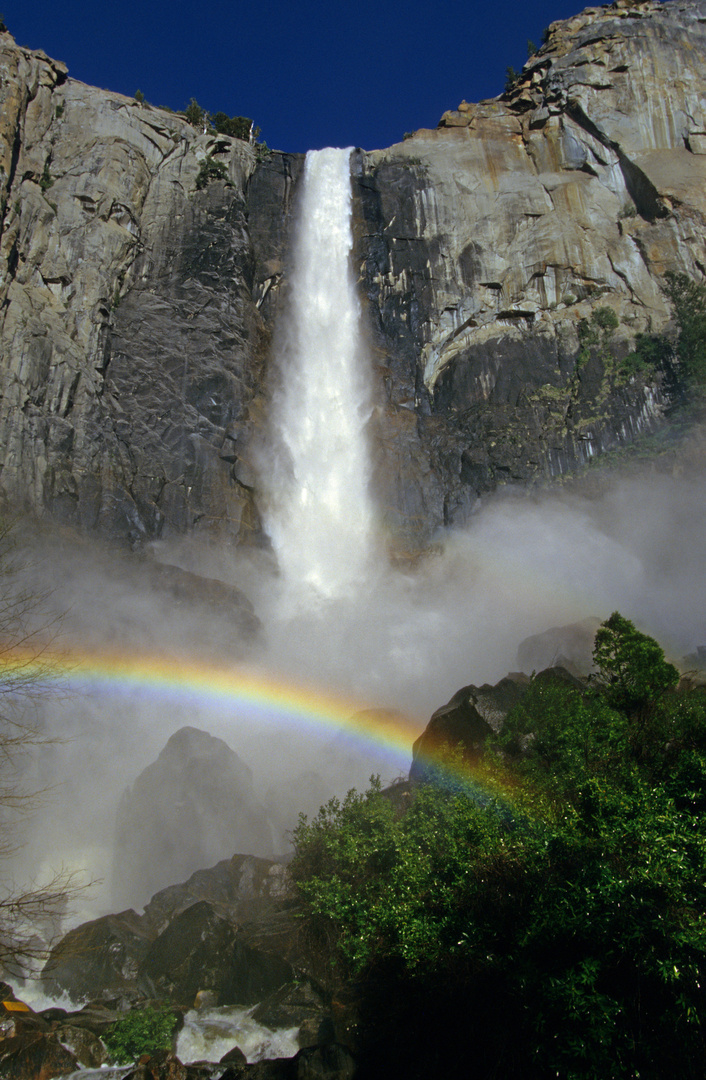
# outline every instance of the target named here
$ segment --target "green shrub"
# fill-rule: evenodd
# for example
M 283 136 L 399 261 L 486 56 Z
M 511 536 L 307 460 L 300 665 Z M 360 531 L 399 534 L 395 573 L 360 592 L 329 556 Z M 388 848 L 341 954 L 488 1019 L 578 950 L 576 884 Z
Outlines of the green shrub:
M 683 273 L 667 272 L 665 276 L 665 291 L 672 306 L 678 329 L 678 336 L 676 350 L 686 378 L 689 382 L 699 385 L 706 383 L 706 285 L 693 280 Z
M 405 806 L 378 787 L 328 804 L 311 823 L 302 817 L 294 835 L 296 853 L 290 868 L 308 925 L 319 930 L 313 937 L 345 974 L 355 973 L 370 1002 L 361 1040 L 376 1039 L 376 1013 L 385 1012 L 372 1060 L 399 1030 L 395 1052 L 409 1055 L 399 1070 L 408 1076 L 450 1075 L 473 1039 L 475 1077 L 571 1078 L 700 1077 L 705 1050 L 703 987 L 706 976 L 706 919 L 702 897 L 706 870 L 706 694 L 675 692 L 676 672 L 656 642 L 615 612 L 598 631 L 594 656 L 601 679 L 587 687 L 538 678 L 507 718 L 477 771 L 464 780 L 454 759 L 450 782 L 414 788 Z M 444 1022 L 444 1040 L 416 1039 L 422 1008 L 425 1023 Z
M 664 651 L 654 639 L 638 631 L 632 622 L 615 611 L 601 626 L 596 634 L 593 654 L 594 662 L 604 686 L 609 702 L 629 717 L 644 718 L 645 712 L 656 704 L 665 692 L 675 687 L 680 676 L 677 668 L 665 659 Z
M 606 305 L 595 309 L 591 317 L 591 320 L 595 326 L 604 331 L 613 331 L 617 329 L 619 325 L 618 317 L 614 310 Z
M 252 125 L 252 121 L 248 118 L 239 116 L 229 117 L 226 113 L 219 111 L 214 114 L 211 118 L 211 123 L 216 132 L 249 142 Z M 259 134 L 259 128 L 256 133 Z
M 195 184 L 197 190 L 202 190 L 211 182 L 217 180 L 224 180 L 228 183 L 228 172 L 225 164 L 209 155 L 202 162 L 196 177 Z
M 139 89 L 137 89 L 134 94 L 134 99 L 139 105 L 144 104 L 145 100 L 145 96 L 143 92 Z
M 52 187 L 54 182 L 53 178 L 51 177 L 49 163 L 48 159 L 45 163 L 43 171 L 39 181 L 39 186 L 44 193 Z
M 518 83 L 522 74 L 515 70 L 513 66 L 506 66 L 506 75 L 504 89 L 504 93 L 507 94 L 511 93 Z
M 652 376 L 670 360 L 672 353 L 672 347 L 667 338 L 661 335 L 640 333 L 636 335 L 633 350 L 622 359 L 620 366 L 620 373 L 628 377 L 635 375 L 640 376 L 646 379 Z
M 191 98 L 189 104 L 184 111 L 184 115 L 189 124 L 195 127 L 201 127 L 204 123 L 206 115 L 205 111 L 194 98 Z
M 114 1064 L 128 1064 L 133 1062 L 144 1053 L 148 1053 L 161 1049 L 169 1049 L 176 1024 L 176 1018 L 169 1006 L 157 1007 L 148 1006 L 127 1013 L 118 1020 L 103 1040 Z

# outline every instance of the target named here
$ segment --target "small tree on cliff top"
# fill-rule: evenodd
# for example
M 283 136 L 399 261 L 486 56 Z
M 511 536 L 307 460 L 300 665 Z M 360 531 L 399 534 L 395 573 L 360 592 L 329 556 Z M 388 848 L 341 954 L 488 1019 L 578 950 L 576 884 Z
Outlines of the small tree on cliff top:
M 615 611 L 596 633 L 593 658 L 601 680 L 605 685 L 610 703 L 630 716 L 644 720 L 646 713 L 666 691 L 675 687 L 680 676 L 676 667 L 665 659 L 664 651 L 654 639 L 638 631 L 632 622 Z

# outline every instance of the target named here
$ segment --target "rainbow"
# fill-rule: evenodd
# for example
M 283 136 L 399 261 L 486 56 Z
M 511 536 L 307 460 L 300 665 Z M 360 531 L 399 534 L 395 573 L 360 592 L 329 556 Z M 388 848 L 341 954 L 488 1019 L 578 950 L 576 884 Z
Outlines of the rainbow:
M 346 733 L 353 741 L 382 753 L 399 769 L 407 770 L 411 761 L 413 742 L 420 733 L 420 724 L 399 714 L 371 708 L 369 702 L 358 701 L 303 683 L 290 682 L 261 669 L 164 654 L 134 654 L 119 650 L 52 649 L 32 650 L 0 647 L 0 678 L 11 688 L 14 683 L 21 693 L 26 686 L 43 690 L 57 689 L 64 694 L 106 694 L 116 697 L 135 692 L 168 703 L 225 708 L 236 718 L 241 715 L 266 730 L 268 726 L 285 725 L 301 732 Z
M 0 643 L 0 689 L 56 690 L 69 698 L 74 694 L 106 694 L 113 698 L 133 693 L 148 696 L 166 706 L 170 702 L 185 706 L 203 705 L 228 710 L 235 720 L 240 718 L 261 725 L 265 738 L 284 725 L 302 734 L 345 734 L 361 751 L 373 751 L 398 776 L 406 776 L 412 761 L 412 744 L 420 733 L 420 723 L 398 713 L 382 709 L 308 685 L 289 682 L 258 669 L 162 654 L 134 654 L 123 651 L 73 649 L 60 651 L 13 648 L 3 650 Z M 518 798 L 512 782 L 481 761 L 472 765 L 449 757 L 442 751 L 440 758 L 427 758 L 441 779 L 461 780 L 468 794 L 482 806 L 491 802 L 513 819 Z M 382 776 L 383 783 L 389 782 L 392 776 Z

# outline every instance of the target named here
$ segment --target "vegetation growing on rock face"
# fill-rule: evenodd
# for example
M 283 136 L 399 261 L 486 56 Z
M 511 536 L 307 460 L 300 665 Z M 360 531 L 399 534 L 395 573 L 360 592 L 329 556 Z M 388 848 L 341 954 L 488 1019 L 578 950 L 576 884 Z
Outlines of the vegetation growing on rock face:
M 212 115 L 199 105 L 193 97 L 184 111 L 184 116 L 192 126 L 209 130 L 213 133 L 222 134 L 248 142 L 252 139 L 256 141 L 260 134 L 260 128 L 253 125 L 253 121 L 249 118 L 241 116 L 230 117 L 221 110 Z
M 599 677 L 586 684 L 537 678 L 507 717 L 473 777 L 452 769 L 448 783 L 412 789 L 407 806 L 374 786 L 365 796 L 352 792 L 343 803 L 332 802 L 311 822 L 299 821 L 292 872 L 312 939 L 340 974 L 355 974 L 361 988 L 363 1041 L 379 1064 L 388 1047 L 401 1076 L 442 1075 L 472 1051 L 464 1076 L 565 1077 L 700 1077 L 705 1051 L 706 918 L 703 901 L 706 861 L 706 691 L 675 689 L 676 672 L 657 643 L 616 612 L 598 631 L 594 655 Z M 427 1031 L 438 1025 L 435 1041 L 419 1035 L 420 1016 Z
M 668 272 L 665 276 L 665 290 L 672 306 L 678 329 L 676 349 L 686 379 L 693 384 L 703 385 L 706 381 L 706 285 L 696 281 L 681 273 Z
M 197 190 L 201 190 L 208 186 L 209 183 L 216 180 L 224 180 L 228 183 L 228 172 L 225 163 L 214 158 L 209 154 L 202 162 L 196 177 L 195 184 Z

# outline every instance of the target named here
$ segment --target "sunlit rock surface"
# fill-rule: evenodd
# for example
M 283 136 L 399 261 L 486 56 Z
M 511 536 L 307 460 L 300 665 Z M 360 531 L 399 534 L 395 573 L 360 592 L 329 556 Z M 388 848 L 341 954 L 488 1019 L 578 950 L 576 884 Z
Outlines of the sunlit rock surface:
M 479 493 L 507 480 L 519 482 L 563 473 L 655 426 L 662 408 L 665 387 L 649 379 L 628 378 L 598 349 L 579 364 L 578 324 L 600 306 L 610 306 L 620 321 L 609 350 L 619 358 L 629 352 L 636 332 L 663 330 L 670 316 L 659 283 L 666 270 L 682 270 L 700 279 L 705 271 L 704 223 L 706 211 L 706 3 L 619 3 L 592 9 L 550 28 L 547 42 L 525 67 L 511 94 L 444 114 L 438 131 L 422 131 L 392 148 L 358 156 L 356 173 L 360 193 L 359 256 L 387 398 L 381 428 L 385 456 L 406 479 L 396 485 L 389 465 L 381 481 L 392 520 L 402 530 L 464 520 Z
M 706 1 L 618 2 L 555 24 L 512 90 L 503 97 L 447 112 L 436 131 L 422 131 L 389 149 L 354 153 L 355 261 L 373 353 L 377 404 L 372 426 L 376 441 L 374 491 L 397 549 L 425 544 L 438 525 L 464 522 L 480 494 L 506 482 L 526 483 L 562 475 L 660 425 L 670 389 L 665 373 L 629 375 L 619 366 L 639 332 L 664 330 L 670 314 L 659 285 L 665 270 L 682 270 L 701 279 L 706 271 Z M 263 542 L 249 442 L 266 427 L 270 344 L 276 316 L 287 296 L 290 238 L 302 161 L 297 155 L 261 154 L 242 141 L 200 133 L 174 114 L 74 82 L 63 65 L 17 46 L 7 34 L 0 36 L 0 195 L 3 199 L 0 244 L 0 486 L 7 495 L 81 526 L 131 542 L 198 529 L 239 542 Z M 620 320 L 609 345 L 580 356 L 578 324 L 606 305 Z M 207 154 L 224 163 L 229 177 L 196 190 L 196 177 Z

